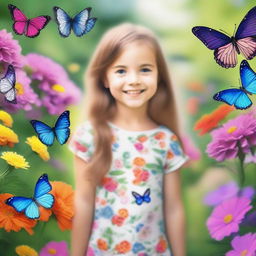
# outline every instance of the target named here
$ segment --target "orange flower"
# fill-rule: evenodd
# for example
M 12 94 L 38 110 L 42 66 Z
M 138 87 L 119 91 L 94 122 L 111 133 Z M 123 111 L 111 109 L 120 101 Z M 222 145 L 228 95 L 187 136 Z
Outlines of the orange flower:
M 123 218 L 127 218 L 129 214 L 128 215 L 128 210 L 124 208 L 118 210 L 118 215 Z
M 146 162 L 145 161 L 144 159 L 140 157 L 136 157 L 133 162 L 134 165 L 140 166 L 144 166 Z
M 14 195 L 7 193 L 3 193 L 5 194 L 0 194 L 0 210 L 1 208 L 0 215 L 0 228 L 4 228 L 7 232 L 13 231 L 17 232 L 21 230 L 23 228 L 31 235 L 35 232 L 31 229 L 36 225 L 37 221 L 28 218 L 22 213 L 17 212 L 14 208 L 4 203 L 9 198 L 13 196 Z
M 148 139 L 147 136 L 143 135 L 142 135 L 138 137 L 138 141 L 142 143 L 146 141 Z
M 135 168 L 134 167 L 133 172 L 135 176 L 135 177 L 139 177 L 143 172 L 143 169 L 139 168 Z
M 167 153 L 167 159 L 170 159 L 174 157 L 173 153 L 171 153 L 173 152 L 169 150 Z
M 97 241 L 97 245 L 99 249 L 104 251 L 108 250 L 108 245 L 106 241 L 102 239 L 98 239 Z
M 141 182 L 141 180 L 137 178 L 133 180 L 133 184 L 135 185 L 139 185 Z
M 52 188 L 51 194 L 53 195 L 55 200 L 52 209 L 52 211 L 55 215 L 56 216 L 59 228 L 63 231 L 69 229 L 71 229 L 72 225 L 72 218 L 74 214 L 74 201 L 73 203 L 74 197 L 74 192 L 71 186 L 63 182 L 57 181 L 53 181 L 55 182 L 51 182 Z
M 160 140 L 165 138 L 165 133 L 163 132 L 158 132 L 154 137 L 155 139 Z
M 131 244 L 127 241 L 126 240 L 121 242 L 115 246 L 115 250 L 119 253 L 126 253 L 130 251 L 131 249 Z
M 225 118 L 229 113 L 235 109 L 233 106 L 225 105 L 227 104 L 222 104 L 214 111 L 212 113 L 203 115 L 195 124 L 194 126 L 194 130 L 201 130 L 201 132 L 199 134 L 199 135 L 203 135 L 208 132 L 214 128 L 218 126 L 219 122 Z
M 156 246 L 156 252 L 161 253 L 165 252 L 167 248 L 167 244 L 166 240 L 162 237 L 160 237 L 160 239 Z
M 42 221 L 47 222 L 52 214 L 52 210 L 51 209 L 47 209 L 40 206 L 39 208 L 40 212 L 40 216 L 39 220 Z
M 114 215 L 112 218 L 112 223 L 118 226 L 122 226 L 125 219 L 124 218 L 120 216 Z

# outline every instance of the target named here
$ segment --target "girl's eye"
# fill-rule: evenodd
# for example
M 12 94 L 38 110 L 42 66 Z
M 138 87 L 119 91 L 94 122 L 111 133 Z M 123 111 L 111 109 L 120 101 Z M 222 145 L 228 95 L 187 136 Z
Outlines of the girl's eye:
M 115 72 L 119 74 L 124 74 L 126 71 L 123 69 L 119 69 Z
M 142 68 L 141 71 L 144 72 L 150 72 L 152 70 L 148 68 Z

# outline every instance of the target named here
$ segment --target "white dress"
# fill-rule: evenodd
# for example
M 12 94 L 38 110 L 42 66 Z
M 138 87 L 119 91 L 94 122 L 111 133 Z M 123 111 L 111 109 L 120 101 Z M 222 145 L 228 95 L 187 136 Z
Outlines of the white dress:
M 97 187 L 96 195 L 94 221 L 88 249 L 87 256 L 127 255 L 128 256 L 170 256 L 171 252 L 166 237 L 164 228 L 162 191 L 163 187 L 163 179 L 165 175 L 179 168 L 187 161 L 188 157 L 184 154 L 174 133 L 164 126 L 160 126 L 154 129 L 142 131 L 127 131 L 109 123 L 113 132 L 114 140 L 112 144 L 112 151 L 113 157 L 111 167 L 107 174 L 103 179 L 102 186 Z M 88 120 L 78 127 L 69 144 L 69 147 L 73 153 L 86 161 L 89 161 L 94 151 L 93 138 L 93 128 Z

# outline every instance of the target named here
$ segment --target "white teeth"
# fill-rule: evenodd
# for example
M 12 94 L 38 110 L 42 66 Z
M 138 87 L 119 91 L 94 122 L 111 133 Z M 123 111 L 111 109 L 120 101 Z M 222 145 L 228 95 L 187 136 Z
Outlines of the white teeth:
M 139 94 L 145 90 L 130 90 L 132 91 L 127 90 L 129 91 L 124 91 L 125 93 L 130 94 L 135 94 L 133 95 L 138 94 Z

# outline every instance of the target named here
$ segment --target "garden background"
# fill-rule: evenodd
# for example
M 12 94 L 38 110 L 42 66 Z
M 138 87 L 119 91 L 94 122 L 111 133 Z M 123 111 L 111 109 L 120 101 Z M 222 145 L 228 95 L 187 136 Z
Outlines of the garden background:
M 193 142 L 195 156 L 200 158 L 190 163 L 182 172 L 184 198 L 188 223 L 188 256 L 222 255 L 231 249 L 230 240 L 219 242 L 215 241 L 210 237 L 205 222 L 213 209 L 203 204 L 203 199 L 206 193 L 231 180 L 237 180 L 237 176 L 222 164 L 209 157 L 205 152 L 206 146 L 211 140 L 210 133 L 200 137 L 193 128 L 196 121 L 203 115 L 209 113 L 221 104 L 212 99 L 213 94 L 222 89 L 240 86 L 239 65 L 232 69 L 223 69 L 214 61 L 213 52 L 207 49 L 191 32 L 193 26 L 202 25 L 225 30 L 232 36 L 235 24 L 239 24 L 244 16 L 254 5 L 252 1 L 240 0 L 217 0 L 213 1 L 195 0 L 117 0 L 76 0 L 72 1 L 64 0 L 53 0 L 38 1 L 34 0 L 12 1 L 7 0 L 0 3 L 0 29 L 6 29 L 19 43 L 22 48 L 22 55 L 37 53 L 48 57 L 60 64 L 65 68 L 71 80 L 83 91 L 83 75 L 89 60 L 97 44 L 103 33 L 114 25 L 127 21 L 145 25 L 152 29 L 158 36 L 169 63 L 172 80 L 177 90 L 179 110 L 182 115 L 181 123 L 184 131 Z M 49 150 L 51 160 L 44 162 L 36 156 L 29 156 L 30 168 L 27 170 L 13 170 L 0 181 L 0 193 L 11 193 L 17 195 L 30 196 L 33 192 L 36 181 L 42 173 L 47 173 L 50 181 L 61 181 L 74 186 L 72 155 L 66 145 L 61 146 L 56 142 Z M 38 251 L 50 241 L 64 241 L 70 243 L 70 230 L 61 231 L 54 216 L 47 222 L 38 223 L 33 229 L 34 235 L 29 235 L 25 230 L 6 232 L 3 227 L 0 231 L 0 255 L 7 256 L 15 255 L 15 248 L 20 245 L 28 245 Z M 92 7 L 91 16 L 99 18 L 92 31 L 80 38 L 76 37 L 73 33 L 67 38 L 63 38 L 59 35 L 52 11 L 52 6 L 59 6 L 72 16 L 87 7 Z M 49 15 L 53 18 L 37 38 L 28 38 L 14 34 L 12 30 L 12 21 L 7 5 L 12 4 L 18 7 L 29 17 L 34 17 L 40 15 Z M 9 151 L 22 152 L 25 156 L 30 148 L 24 142 L 26 137 L 35 135 L 33 129 L 28 120 L 38 113 L 21 110 L 12 114 L 14 122 L 13 130 L 19 135 L 19 143 Z M 77 104 L 71 104 L 67 106 L 71 113 L 71 134 L 80 120 L 80 104 L 77 97 Z M 246 174 L 245 185 L 254 185 L 256 181 L 255 164 L 251 164 L 246 167 Z M 51 115 L 42 107 L 41 120 L 53 126 L 58 115 Z M 236 110 L 229 114 L 229 118 L 245 112 Z M 256 61 L 251 59 L 250 64 L 252 68 L 256 69 Z M 4 172 L 4 162 L 0 162 L 1 172 Z M 249 227 L 250 232 L 256 231 L 254 227 Z M 7 148 L 1 147 L 1 153 Z M 239 63 L 243 58 L 239 56 Z M 229 164 L 236 164 L 235 160 Z

